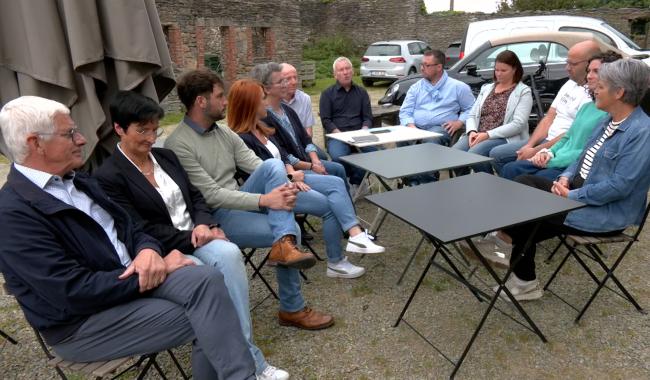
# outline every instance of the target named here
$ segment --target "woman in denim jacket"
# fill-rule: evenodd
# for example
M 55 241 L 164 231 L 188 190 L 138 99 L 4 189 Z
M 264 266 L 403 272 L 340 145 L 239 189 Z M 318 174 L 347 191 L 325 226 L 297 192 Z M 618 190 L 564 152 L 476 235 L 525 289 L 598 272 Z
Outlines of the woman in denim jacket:
M 531 89 L 521 81 L 523 74 L 523 68 L 517 55 L 511 51 L 505 50 L 497 55 L 495 63 L 494 78 L 494 83 L 484 84 L 466 120 L 466 132 L 453 147 L 454 148 L 485 156 L 489 156 L 490 151 L 497 146 L 511 142 L 523 140 L 527 140 L 529 136 L 528 127 L 528 119 L 533 103 Z M 492 167 L 490 163 L 483 163 L 472 167 L 475 172 L 485 172 L 492 173 Z M 466 174 L 468 169 L 457 170 L 457 174 Z
M 533 224 L 523 225 L 504 230 L 513 240 L 512 258 L 524 253 L 513 269 L 513 274 L 505 284 L 517 300 L 539 299 L 542 295 L 535 273 L 535 243 L 563 234 L 599 236 L 615 235 L 632 225 L 638 225 L 643 217 L 650 180 L 650 117 L 638 106 L 650 84 L 650 67 L 636 59 L 622 59 L 611 63 L 604 63 L 600 68 L 598 84 L 595 91 L 596 106 L 610 115 L 602 124 L 595 128 L 579 159 L 571 165 L 554 181 L 535 176 L 520 176 L 516 181 L 542 189 L 567 198 L 585 203 L 586 207 L 571 212 L 566 215 L 548 219 L 541 224 L 529 249 L 523 253 L 523 248 Z

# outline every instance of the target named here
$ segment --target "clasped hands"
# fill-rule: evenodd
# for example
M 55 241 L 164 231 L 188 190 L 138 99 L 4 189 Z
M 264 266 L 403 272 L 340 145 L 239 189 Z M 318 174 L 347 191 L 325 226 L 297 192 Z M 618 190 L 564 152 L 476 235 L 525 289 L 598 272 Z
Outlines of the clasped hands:
M 195 265 L 194 261 L 184 256 L 180 251 L 175 249 L 163 258 L 154 249 L 146 248 L 138 252 L 137 256 L 119 277 L 121 281 L 135 274 L 138 274 L 139 286 L 139 291 L 142 293 L 154 289 L 162 284 L 165 280 L 167 276 L 176 270 L 184 266 Z

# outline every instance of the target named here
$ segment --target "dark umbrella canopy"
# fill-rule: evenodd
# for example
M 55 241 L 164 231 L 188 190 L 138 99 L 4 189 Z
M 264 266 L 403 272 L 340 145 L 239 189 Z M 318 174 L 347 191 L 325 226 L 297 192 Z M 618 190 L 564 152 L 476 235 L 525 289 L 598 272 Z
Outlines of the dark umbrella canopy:
M 0 0 L 0 106 L 17 97 L 24 95 L 36 95 L 59 101 L 70 108 L 72 117 L 88 141 L 84 151 L 88 166 L 92 167 L 113 151 L 116 139 L 109 121 L 108 104 L 118 90 L 134 90 L 160 101 L 172 90 L 175 84 L 170 56 L 154 0 Z M 4 141 L 0 138 L 0 152 L 9 157 Z

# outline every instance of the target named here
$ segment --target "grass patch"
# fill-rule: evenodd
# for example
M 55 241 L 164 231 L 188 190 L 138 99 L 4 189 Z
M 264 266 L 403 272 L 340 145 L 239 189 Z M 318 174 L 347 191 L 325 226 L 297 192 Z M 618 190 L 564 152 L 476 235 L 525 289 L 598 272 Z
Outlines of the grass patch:
M 360 297 L 372 294 L 373 292 L 373 288 L 367 284 L 363 283 L 359 283 L 361 284 L 356 284 L 352 287 L 351 292 L 352 297 Z
M 175 126 L 182 121 L 182 120 L 184 116 L 184 112 L 172 112 L 165 114 L 164 118 L 160 120 L 160 126 L 164 128 L 171 126 Z

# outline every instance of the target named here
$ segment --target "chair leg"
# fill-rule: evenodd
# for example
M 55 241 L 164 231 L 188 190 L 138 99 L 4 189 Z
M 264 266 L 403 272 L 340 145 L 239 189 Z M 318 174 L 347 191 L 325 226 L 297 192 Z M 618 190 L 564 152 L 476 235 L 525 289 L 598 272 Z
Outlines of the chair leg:
M 183 369 L 176 357 L 171 350 L 167 350 L 167 351 L 176 367 L 180 373 L 182 378 L 185 380 L 189 380 L 189 378 L 188 376 Z
M 266 279 L 260 272 L 261 269 L 268 259 L 269 254 L 267 254 L 260 265 L 256 266 L 252 260 L 252 255 L 255 253 L 256 249 L 253 249 L 249 252 L 241 251 L 244 256 L 245 263 L 247 263 L 250 265 L 254 272 L 251 279 L 257 275 L 261 280 L 275 299 L 279 299 L 279 297 L 273 288 Z
M 0 328 L 0 336 L 1 336 L 11 343 L 15 345 L 17 344 L 17 341 L 14 339 L 9 335 L 2 330 Z
M 546 263 L 550 263 L 553 258 L 555 255 L 563 245 L 563 240 L 566 239 L 562 236 L 560 236 L 560 241 L 558 244 L 545 260 Z
M 151 356 L 147 356 L 146 358 L 145 356 L 146 361 L 145 365 L 140 373 L 137 378 L 137 380 L 142 380 L 146 375 L 150 369 L 154 362 L 152 357 Z
M 599 256 L 601 252 L 597 247 L 587 246 L 587 248 L 592 254 L 594 259 L 606 273 L 604 278 L 600 281 L 598 281 L 598 286 L 582 309 L 579 313 L 575 320 L 576 324 L 580 320 L 588 308 L 605 285 L 607 281 L 611 278 L 612 280 L 630 303 L 641 313 L 646 313 L 643 309 L 614 275 L 614 271 L 618 266 L 633 243 L 631 241 L 621 253 L 610 269 Z
M 308 250 L 315 256 L 318 261 L 324 261 L 324 259 L 318 255 L 318 254 L 313 248 L 307 241 L 303 239 L 303 241 L 301 242 L 303 246 L 307 247 Z
M 568 259 L 572 254 L 571 248 L 569 248 L 569 249 L 565 256 L 560 263 L 547 282 L 544 286 L 543 289 L 544 291 L 548 290 L 549 287 L 557 275 L 565 264 Z M 567 243 L 565 241 L 564 244 L 568 247 L 569 247 Z

